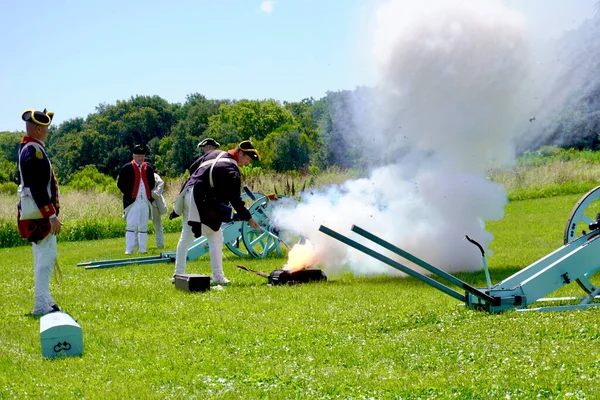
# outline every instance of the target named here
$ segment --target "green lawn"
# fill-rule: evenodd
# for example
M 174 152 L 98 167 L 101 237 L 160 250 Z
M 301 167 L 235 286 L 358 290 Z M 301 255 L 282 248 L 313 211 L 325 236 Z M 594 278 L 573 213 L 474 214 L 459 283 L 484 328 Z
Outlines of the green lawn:
M 98 241 L 59 243 L 59 257 L 64 277 L 63 285 L 52 284 L 54 298 L 83 328 L 85 352 L 82 357 L 48 360 L 41 357 L 38 320 L 28 315 L 34 302 L 31 247 L 0 249 L 0 292 L 4 312 L 0 319 L 0 398 L 158 398 L 245 398 L 475 398 L 479 399 L 600 398 L 600 310 L 575 311 L 558 313 L 506 313 L 495 315 L 469 310 L 454 299 L 414 279 L 341 276 L 324 283 L 286 287 L 267 287 L 265 279 L 234 268 L 237 263 L 268 272 L 280 267 L 285 259 L 241 260 L 225 250 L 225 271 L 234 284 L 224 289 L 194 294 L 175 290 L 170 281 L 173 263 L 91 270 L 75 266 L 79 262 L 94 259 L 123 258 L 124 238 Z M 495 237 L 488 260 L 494 283 L 561 246 L 566 219 L 580 194 L 509 203 L 503 220 L 487 224 Z M 211 273 L 207 256 L 190 263 L 188 272 Z M 483 272 L 459 276 L 477 286 L 485 285 Z M 560 295 L 584 294 L 574 283 L 560 291 Z M 166 248 L 175 249 L 178 234 L 168 234 Z

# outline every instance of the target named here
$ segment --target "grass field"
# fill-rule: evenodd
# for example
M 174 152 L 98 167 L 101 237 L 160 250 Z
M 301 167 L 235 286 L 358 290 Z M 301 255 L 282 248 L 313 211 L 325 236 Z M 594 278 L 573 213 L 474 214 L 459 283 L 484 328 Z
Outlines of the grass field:
M 177 399 L 231 398 L 238 399 L 342 398 L 346 399 L 391 398 L 528 399 L 537 398 L 600 399 L 600 310 L 542 313 L 507 312 L 496 316 L 469 310 L 450 297 L 414 279 L 382 277 L 362 278 L 348 275 L 331 277 L 330 282 L 288 287 L 267 287 L 265 279 L 234 268 L 239 263 L 268 272 L 280 267 L 286 260 L 278 258 L 242 260 L 225 250 L 225 273 L 234 283 L 222 290 L 193 294 L 175 290 L 170 280 L 174 265 L 165 264 L 86 270 L 76 266 L 78 262 L 94 259 L 122 258 L 124 239 L 59 243 L 59 256 L 64 280 L 62 284 L 51 283 L 55 301 L 82 324 L 85 350 L 82 357 L 48 360 L 40 355 L 39 320 L 27 315 L 34 304 L 31 247 L 0 248 L 0 294 L 4 311 L 0 318 L 0 398 Z M 509 202 L 504 219 L 487 225 L 495 236 L 488 261 L 494 283 L 561 246 L 565 221 L 581 194 Z M 188 272 L 211 274 L 207 255 L 189 264 Z M 486 285 L 483 272 L 459 276 L 479 287 Z M 574 282 L 556 295 L 583 295 Z M 166 247 L 174 250 L 179 234 L 168 234 Z

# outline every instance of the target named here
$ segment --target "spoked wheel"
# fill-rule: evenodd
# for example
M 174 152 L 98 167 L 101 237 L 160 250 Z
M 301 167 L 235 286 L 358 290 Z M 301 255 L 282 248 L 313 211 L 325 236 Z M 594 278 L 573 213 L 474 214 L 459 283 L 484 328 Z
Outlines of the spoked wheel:
M 584 195 L 574 207 L 568 219 L 564 234 L 564 244 L 568 244 L 581 235 L 590 235 L 589 225 L 596 221 L 597 214 L 600 213 L 600 185 Z M 577 279 L 577 282 L 583 290 L 589 294 L 597 288 L 590 280 L 600 267 L 590 271 L 582 278 Z
M 225 243 L 225 246 L 232 252 L 238 256 L 243 257 L 251 257 L 249 256 L 256 257 L 249 253 L 247 248 L 244 243 L 242 236 L 242 230 L 240 225 L 240 234 L 236 239 L 229 243 Z M 249 195 L 245 193 L 240 196 L 246 203 L 246 207 L 251 208 L 249 202 L 253 200 L 249 196 Z M 264 197 L 264 194 L 256 193 L 252 193 L 256 198 L 260 198 Z M 246 222 L 242 222 L 242 226 L 247 224 Z
M 250 256 L 242 240 L 241 234 L 240 236 L 230 243 L 225 243 L 225 246 L 232 252 L 238 256 L 242 257 L 246 257 Z
M 264 231 L 251 228 L 246 221 L 243 222 L 241 230 L 243 242 L 250 255 L 256 258 L 264 258 L 273 251 L 276 251 L 278 255 L 282 256 L 282 246 L 286 246 L 277 238 L 280 234 L 272 228 L 270 221 L 272 213 L 272 200 L 267 196 L 262 196 L 256 200 L 249 210 L 254 220 L 265 229 L 268 233 Z

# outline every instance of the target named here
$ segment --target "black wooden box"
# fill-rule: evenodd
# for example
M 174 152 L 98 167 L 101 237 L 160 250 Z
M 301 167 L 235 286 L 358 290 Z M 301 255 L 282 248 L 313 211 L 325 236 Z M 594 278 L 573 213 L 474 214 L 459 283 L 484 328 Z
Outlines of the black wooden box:
M 281 269 L 277 269 L 268 276 L 269 284 L 274 285 L 290 284 L 290 285 L 302 283 L 314 282 L 327 280 L 327 276 L 319 269 L 304 269 L 296 271 L 290 271 Z
M 182 290 L 189 292 L 202 292 L 206 291 L 210 289 L 210 281 L 212 279 L 208 276 L 196 274 L 174 274 L 176 288 Z

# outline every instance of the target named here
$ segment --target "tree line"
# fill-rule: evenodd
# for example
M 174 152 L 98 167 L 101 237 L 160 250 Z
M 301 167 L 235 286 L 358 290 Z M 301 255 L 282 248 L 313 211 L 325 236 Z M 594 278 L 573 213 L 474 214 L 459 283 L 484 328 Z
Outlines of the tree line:
M 150 160 L 161 175 L 171 177 L 182 176 L 198 155 L 197 142 L 206 137 L 211 137 L 221 143 L 222 150 L 232 148 L 242 140 L 251 140 L 262 156 L 262 160 L 251 167 L 258 171 L 319 171 L 334 166 L 344 169 L 364 167 L 378 162 L 363 153 L 365 136 L 361 134 L 365 110 L 373 108 L 372 99 L 378 97 L 377 88 L 359 87 L 353 90 L 329 92 L 321 99 L 308 98 L 297 102 L 279 102 L 271 99 L 261 100 L 249 100 L 209 99 L 198 93 L 188 95 L 184 103 L 170 103 L 158 96 L 137 96 L 111 104 L 101 104 L 85 118 L 74 118 L 52 127 L 46 145 L 60 182 L 67 183 L 87 166 L 91 166 L 104 175 L 115 177 L 123 164 L 130 161 L 134 144 L 148 145 Z M 551 97 L 568 99 L 560 109 L 552 110 L 552 118 L 547 118 L 546 125 L 521 137 L 531 138 L 516 144 L 521 153 L 550 145 L 585 150 L 600 150 L 600 81 L 593 67 L 600 64 L 600 41 L 600 11 L 590 21 L 559 39 L 565 66 Z M 23 132 L 0 132 L 0 185 L 9 182 L 17 182 L 17 152 Z
M 184 173 L 198 155 L 197 143 L 203 138 L 212 137 L 220 143 L 222 149 L 232 148 L 242 140 L 251 140 L 263 158 L 252 167 L 278 172 L 306 170 L 322 170 L 334 165 L 343 168 L 359 167 L 362 161 L 358 154 L 358 145 L 351 138 L 357 136 L 347 131 L 354 129 L 353 124 L 339 116 L 351 114 L 350 91 L 328 92 L 319 101 L 311 98 L 296 102 L 280 102 L 273 100 L 214 100 L 197 93 L 187 95 L 185 103 L 170 103 L 158 96 L 133 96 L 128 100 L 118 101 L 114 104 L 101 104 L 85 118 L 74 118 L 51 127 L 46 146 L 59 180 L 63 183 L 68 183 L 72 174 L 92 164 L 101 173 L 115 178 L 122 164 L 131 160 L 131 153 L 135 143 L 148 145 L 150 160 L 161 175 L 174 178 Z M 0 183 L 17 181 L 17 153 L 20 140 L 24 132 L 0 132 Z
M 137 96 L 111 104 L 101 104 L 85 118 L 74 118 L 52 127 L 46 144 L 60 183 L 69 183 L 71 176 L 91 165 L 101 173 L 114 178 L 123 164 L 130 161 L 134 144 L 148 145 L 150 161 L 161 175 L 174 178 L 183 174 L 199 154 L 197 145 L 204 137 L 212 137 L 220 143 L 222 149 L 232 148 L 242 140 L 251 140 L 262 156 L 262 160 L 252 165 L 253 169 L 268 171 L 319 171 L 334 166 L 344 169 L 365 167 L 369 162 L 360 150 L 364 140 L 355 117 L 356 102 L 364 103 L 375 94 L 371 88 L 358 88 L 353 91 L 329 92 L 319 100 L 311 98 L 296 102 L 278 102 L 274 100 L 214 100 L 197 93 L 188 95 L 185 102 L 172 104 L 158 96 Z M 23 132 L 0 132 L 0 183 L 18 182 L 17 153 Z M 581 126 L 571 126 L 568 135 L 559 143 L 561 147 L 594 150 L 600 149 L 598 118 L 591 112 L 589 119 L 577 121 Z M 598 89 L 578 102 L 596 110 L 600 108 L 597 102 Z M 537 142 L 535 148 L 556 143 L 556 139 L 550 136 L 545 140 Z M 564 132 L 564 127 L 556 126 L 557 131 Z

